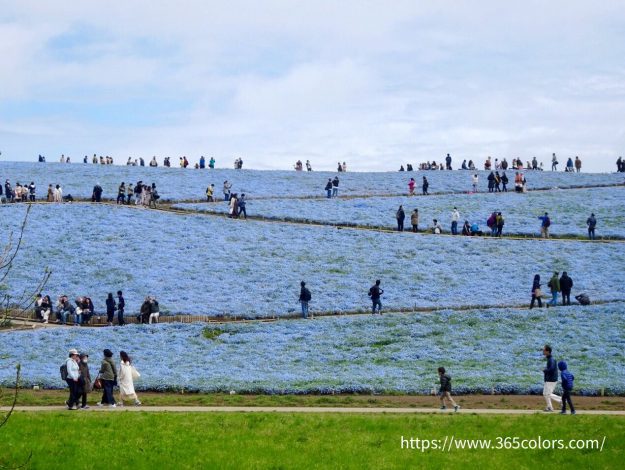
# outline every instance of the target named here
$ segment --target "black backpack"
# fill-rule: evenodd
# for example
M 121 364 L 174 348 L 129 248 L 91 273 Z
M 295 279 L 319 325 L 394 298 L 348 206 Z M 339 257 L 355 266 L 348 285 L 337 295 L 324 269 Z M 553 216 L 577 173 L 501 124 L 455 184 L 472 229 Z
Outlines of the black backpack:
M 303 291 L 302 297 L 304 301 L 310 301 L 312 297 L 311 294 L 311 293 L 308 288 L 304 288 Z
M 68 377 L 67 363 L 66 362 L 61 365 L 60 368 L 60 373 L 62 381 L 66 381 Z

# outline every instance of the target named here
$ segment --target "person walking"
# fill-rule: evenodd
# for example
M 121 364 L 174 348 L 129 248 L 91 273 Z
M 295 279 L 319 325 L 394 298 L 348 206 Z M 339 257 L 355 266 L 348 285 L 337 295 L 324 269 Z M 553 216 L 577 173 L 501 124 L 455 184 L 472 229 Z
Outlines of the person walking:
M 336 175 L 332 181 L 332 197 L 338 197 L 339 181 L 338 175 L 337 177 Z
M 88 399 L 88 394 L 92 389 L 92 382 L 89 368 L 88 363 L 89 355 L 85 353 L 81 353 L 79 357 L 79 371 L 80 373 L 79 396 L 77 400 L 77 407 L 79 399 L 81 399 L 81 409 L 86 409 L 90 408 L 87 403 Z
M 301 281 L 300 286 L 300 290 L 299 301 L 301 305 L 302 314 L 302 318 L 307 319 L 309 311 L 309 303 L 312 297 L 310 290 L 306 287 L 306 283 L 303 281 Z M 312 314 L 311 317 L 312 319 Z
M 214 184 L 211 184 L 207 187 L 206 192 L 207 202 L 214 202 Z
M 545 239 L 549 239 L 549 230 L 551 223 L 550 217 L 549 216 L 547 212 L 545 212 L 543 216 L 538 217 L 539 220 L 541 220 L 541 237 Z
M 495 220 L 496 224 L 497 231 L 496 234 L 497 237 L 502 237 L 502 233 L 505 222 L 502 212 L 498 212 Z
M 405 213 L 402 205 L 400 205 L 399 208 L 396 213 L 397 225 L 397 230 L 400 231 L 400 232 L 404 230 L 404 227 Z
M 127 193 L 126 191 L 127 197 L 126 204 L 129 205 L 130 205 L 132 198 L 135 193 L 134 188 L 132 183 L 129 183 L 127 187 Z
M 419 214 L 418 210 L 416 207 L 413 212 L 411 214 L 411 220 L 412 230 L 415 234 L 416 233 L 418 232 Z
M 237 202 L 238 206 L 238 210 L 239 216 L 243 214 L 245 220 L 247 219 L 246 208 L 246 202 L 245 195 L 246 194 L 242 193 Z
M 226 180 L 223 184 L 223 188 L 224 200 L 225 202 L 229 202 L 230 201 L 230 197 L 232 184 L 230 183 Z
M 65 363 L 66 375 L 66 379 L 69 389 L 69 397 L 66 403 L 68 410 L 75 410 L 78 408 L 78 404 L 80 391 L 80 371 L 78 363 L 79 357 L 79 352 L 75 349 L 71 349 L 69 352 L 69 356 Z
M 552 347 L 548 344 L 543 347 L 543 354 L 546 359 L 546 366 L 543 370 L 544 382 L 543 394 L 546 404 L 545 412 L 553 412 L 552 399 L 561 404 L 561 397 L 554 394 L 554 392 L 558 379 L 558 371 L 556 361 L 552 355 Z
M 590 217 L 586 221 L 588 229 L 588 236 L 590 240 L 595 240 L 595 232 L 597 221 L 597 220 L 594 213 L 591 213 Z
M 118 193 L 116 201 L 116 204 L 124 204 L 126 195 L 126 189 L 125 182 L 122 182 L 118 188 Z
M 530 306 L 530 310 L 534 308 L 535 301 L 537 301 L 539 308 L 542 308 L 542 296 L 540 278 L 540 274 L 535 274 L 532 287 L 532 296 Z
M 116 304 L 112 293 L 108 293 L 108 295 L 105 302 L 106 303 L 107 317 L 107 325 L 109 326 L 113 326 L 113 323 L 114 313 L 116 309 Z
M 135 406 L 140 406 L 141 403 L 136 394 L 134 386 L 134 379 L 140 377 L 140 375 L 133 365 L 130 356 L 124 351 L 120 351 L 119 383 L 120 395 L 120 406 L 123 406 L 125 401 L 133 401 Z
M 411 177 L 408 184 L 409 194 L 409 196 L 414 196 L 414 192 L 416 183 L 414 179 L 414 178 Z
M 327 198 L 331 198 L 332 196 L 332 179 L 330 178 L 328 178 L 328 182 L 326 183 L 325 188 Z
M 570 297 L 572 288 L 574 284 L 572 278 L 569 277 L 565 270 L 559 280 L 560 289 L 562 296 L 562 305 L 567 306 L 565 305 L 571 306 Z
M 422 190 L 422 194 L 424 195 L 428 195 L 429 183 L 426 177 L 424 176 L 423 175 Z
M 501 176 L 502 190 L 502 192 L 508 192 L 507 189 L 507 185 L 509 181 L 509 180 L 505 172 L 505 170 Z
M 382 305 L 381 302 L 381 297 L 384 292 L 380 286 L 381 282 L 380 280 L 376 280 L 374 285 L 369 289 L 368 295 L 371 299 L 372 303 L 372 314 L 376 314 L 376 306 L 378 309 L 378 313 L 381 314 Z
M 123 294 L 121 290 L 117 290 L 117 303 L 118 321 L 118 325 L 121 326 L 125 325 L 124 315 L 125 305 L 125 300 L 123 296 Z
M 103 395 L 101 401 L 97 404 L 101 406 L 105 404 L 112 408 L 116 408 L 116 402 L 113 393 L 114 386 L 117 382 L 117 370 L 113 359 L 113 353 L 108 349 L 103 349 L 103 358 L 99 372 L 99 377 L 103 384 Z
M 558 276 L 559 274 L 558 272 L 554 272 L 553 276 L 551 278 L 548 283 L 552 297 L 551 301 L 546 302 L 546 307 L 553 306 L 557 306 L 557 302 L 558 292 L 560 292 L 560 284 Z
M 560 414 L 566 414 L 566 406 L 568 402 L 568 404 L 572 415 L 576 414 L 571 398 L 571 393 L 574 387 L 574 376 L 568 369 L 567 363 L 564 361 L 558 361 L 558 368 L 560 371 L 562 392 L 561 401 L 562 405 Z
M 460 218 L 460 214 L 456 207 L 454 207 L 452 212 L 451 221 L 451 234 L 453 235 L 457 235 L 458 233 L 458 222 Z
M 441 405 L 440 410 L 447 410 L 446 401 L 449 401 L 453 407 L 456 413 L 460 408 L 455 402 L 451 396 L 451 377 L 446 371 L 444 367 L 439 367 L 438 372 L 440 384 L 439 393 L 440 403 Z

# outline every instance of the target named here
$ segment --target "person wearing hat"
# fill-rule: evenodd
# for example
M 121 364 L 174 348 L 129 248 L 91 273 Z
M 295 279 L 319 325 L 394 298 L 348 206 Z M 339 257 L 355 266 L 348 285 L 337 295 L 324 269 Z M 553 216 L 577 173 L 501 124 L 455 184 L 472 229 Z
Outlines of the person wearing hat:
M 79 354 L 76 349 L 71 349 L 69 352 L 69 356 L 66 362 L 67 376 L 66 381 L 69 387 L 69 397 L 66 403 L 69 410 L 76 410 L 78 407 L 78 403 L 80 391 L 80 372 L 78 364 Z
M 90 375 L 90 371 L 88 365 L 89 355 L 85 353 L 81 353 L 79 357 L 80 361 L 78 365 L 79 365 L 80 379 L 79 391 L 79 395 L 77 398 L 77 404 L 79 399 L 82 399 L 81 409 L 88 409 L 89 407 L 87 404 L 87 394 L 91 391 L 92 387 L 92 383 Z
M 104 358 L 103 358 L 99 372 L 99 376 L 103 383 L 103 395 L 101 401 L 98 405 L 108 404 L 112 408 L 116 407 L 116 403 L 113 394 L 113 388 L 117 380 L 117 370 L 113 359 L 113 354 L 108 348 L 103 351 Z

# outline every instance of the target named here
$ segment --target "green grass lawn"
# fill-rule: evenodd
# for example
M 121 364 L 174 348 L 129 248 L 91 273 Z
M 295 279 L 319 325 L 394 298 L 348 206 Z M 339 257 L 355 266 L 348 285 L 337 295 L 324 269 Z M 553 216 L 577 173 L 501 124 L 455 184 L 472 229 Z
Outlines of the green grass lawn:
M 357 415 L 320 414 L 222 413 L 75 412 L 22 412 L 14 414 L 6 426 L 0 430 L 2 445 L 0 465 L 16 465 L 32 451 L 31 468 L 194 468 L 424 468 L 467 468 L 478 465 L 483 468 L 621 468 L 625 444 L 625 418 L 609 416 L 531 415 L 515 416 L 451 415 Z M 453 436 L 458 439 L 509 437 L 553 439 L 606 439 L 603 451 L 590 450 L 454 450 L 450 452 L 401 450 L 401 436 L 437 439 Z

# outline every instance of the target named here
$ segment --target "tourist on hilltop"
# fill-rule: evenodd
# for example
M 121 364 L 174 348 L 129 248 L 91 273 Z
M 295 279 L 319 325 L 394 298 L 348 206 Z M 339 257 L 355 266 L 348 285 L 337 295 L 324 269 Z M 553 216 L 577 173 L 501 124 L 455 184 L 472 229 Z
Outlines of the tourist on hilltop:
M 243 214 L 245 220 L 247 219 L 246 208 L 246 197 L 244 193 L 242 193 L 240 197 L 239 197 L 237 201 L 238 209 L 238 213 L 239 215 Z
M 347 172 L 347 167 L 346 162 L 343 162 L 342 166 L 342 170 L 343 172 Z
M 552 163 L 551 170 L 553 171 L 557 171 L 557 169 L 558 161 L 555 153 L 553 153 L 552 156 Z
M 338 164 L 337 170 L 338 172 L 342 172 L 343 170 L 343 168 L 340 162 L 338 162 L 337 166 Z
M 416 183 L 414 179 L 414 178 L 411 177 L 408 184 L 409 194 L 409 196 L 414 196 L 414 192 Z
M 189 162 L 186 156 L 183 156 L 183 167 L 186 168 L 189 166 Z M 240 163 L 242 167 L 242 159 L 240 162 Z
M 402 205 L 400 205 L 396 213 L 397 226 L 397 230 L 401 232 L 402 230 L 403 232 L 404 228 L 405 213 Z
M 471 236 L 471 227 L 467 219 L 465 221 L 462 228 L 462 235 L 465 236 Z
M 505 222 L 502 212 L 497 212 L 496 218 L 495 223 L 496 221 L 496 236 L 498 237 L 502 237 L 502 233 Z
M 126 193 L 127 197 L 126 204 L 129 205 L 130 205 L 132 198 L 134 194 L 134 188 L 132 183 L 129 183 L 127 187 Z
M 423 175 L 422 188 L 422 194 L 424 195 L 428 195 L 429 193 L 428 194 L 429 183 L 426 177 L 424 176 Z
M 60 158 L 60 163 L 65 163 L 66 161 L 64 154 L 62 154 Z
M 449 153 L 448 153 L 445 159 L 446 165 L 446 169 L 448 170 L 452 170 L 452 165 L 451 167 L 452 162 L 452 158 Z
M 547 285 L 549 287 L 552 297 L 550 301 L 546 302 L 547 309 L 550 306 L 554 307 L 557 306 L 558 294 L 561 290 L 559 278 L 559 273 L 555 271 L 553 275 L 550 279 Z
M 451 396 L 452 387 L 451 386 L 451 377 L 446 371 L 444 367 L 439 367 L 438 372 L 440 384 L 439 393 L 441 407 L 439 408 L 442 410 L 447 410 L 446 401 L 449 401 L 453 407 L 456 413 L 460 408 L 455 402 Z
M 442 232 L 442 227 L 440 223 L 437 219 L 433 219 L 433 223 L 431 229 L 433 234 L 441 234 Z
M 206 192 L 207 202 L 214 202 L 214 184 L 211 184 L 207 187 Z
M 150 296 L 146 297 L 140 308 L 140 313 L 138 317 L 139 322 L 143 324 L 148 324 L 149 319 L 150 315 Z
M 561 401 L 562 405 L 560 414 L 566 414 L 566 404 L 568 403 L 572 415 L 576 414 L 571 398 L 571 393 L 574 387 L 574 375 L 568 371 L 568 367 L 566 361 L 558 361 L 558 368 L 560 371 L 562 391 Z
M 180 168 L 184 168 L 184 162 L 183 157 L 179 157 L 179 164 Z
M 311 164 L 309 160 L 306 160 L 306 168 L 308 172 L 311 172 L 312 171 L 312 167 Z
M 160 311 L 159 303 L 155 297 L 150 297 L 149 300 L 149 324 L 156 323 L 160 322 L 159 321 Z
M 108 349 L 104 349 L 103 354 L 103 358 L 99 372 L 99 377 L 102 381 L 103 387 L 103 394 L 101 400 L 97 406 L 101 406 L 105 404 L 112 408 L 116 407 L 116 402 L 113 393 L 113 388 L 118 379 L 117 370 L 113 359 L 113 353 Z
M 123 292 L 119 289 L 117 292 L 117 303 L 118 321 L 118 325 L 121 326 L 125 325 L 124 313 L 125 309 L 125 300 L 123 296 Z
M 299 301 L 301 305 L 302 315 L 304 319 L 308 318 L 309 310 L 309 302 L 311 301 L 312 297 L 310 290 L 306 287 L 306 283 L 301 280 L 300 287 Z M 313 318 L 312 314 L 310 318 Z
M 164 160 L 163 166 L 167 168 L 170 168 L 171 166 L 171 162 L 170 157 L 165 157 Z
M 380 280 L 376 280 L 374 285 L 368 290 L 368 295 L 371 299 L 372 303 L 372 314 L 376 314 L 376 306 L 380 315 L 381 313 L 382 305 L 381 301 L 381 297 L 384 292 L 380 286 L 381 282 Z
M 542 308 L 542 295 L 540 279 L 540 274 L 535 274 L 531 291 L 532 295 L 529 309 L 533 309 L 536 300 L 539 308 Z
M 595 231 L 597 223 L 597 220 L 594 213 L 591 213 L 590 217 L 586 221 L 588 229 L 588 236 L 590 240 L 595 240 Z
M 69 389 L 69 397 L 66 403 L 68 410 L 74 410 L 78 409 L 78 405 L 80 392 L 80 371 L 78 363 L 79 359 L 79 352 L 75 349 L 71 349 L 69 352 L 69 356 L 65 363 L 65 379 Z
M 86 154 L 83 159 L 83 163 L 86 164 L 88 163 L 88 157 Z
M 212 156 L 209 161 L 209 167 L 210 169 L 214 169 L 215 168 L 215 164 L 216 162 L 214 158 Z
M 472 183 L 473 193 L 477 193 L 478 192 L 478 188 L 479 178 L 477 173 L 474 173 L 472 177 Z
M 575 159 L 574 165 L 577 173 L 578 173 L 581 171 L 582 163 L 581 158 L 580 160 L 579 156 L 576 156 Z
M 405 171 L 403 164 L 401 164 L 400 167 L 399 171 L 401 172 Z
M 488 156 L 486 161 L 485 162 L 484 167 L 485 171 L 490 171 L 491 169 L 492 163 L 491 158 L 492 157 Z
M 458 233 L 457 226 L 458 228 L 458 222 L 460 219 L 460 214 L 457 208 L 458 207 L 454 207 L 451 216 L 451 234 L 453 235 L 457 235 Z
M 625 159 L 624 159 L 621 157 L 620 156 L 617 160 L 616 165 L 617 163 L 617 172 L 625 172 Z
M 547 212 L 545 212 L 543 216 L 539 216 L 538 219 L 541 220 L 541 237 L 547 239 L 549 238 L 549 233 L 551 222 L 550 218 Z
M 411 219 L 412 231 L 417 234 L 418 230 L 419 218 L 419 213 L 417 208 L 415 208 L 411 214 Z
M 129 166 L 134 166 L 133 163 L 132 159 L 129 155 L 126 165 Z M 97 163 L 97 161 L 92 162 L 95 163 Z
M 224 201 L 229 203 L 232 185 L 231 183 L 230 183 L 226 180 L 223 184 L 223 189 L 222 189 L 224 196 Z
M 97 202 L 97 203 L 101 202 L 101 198 L 103 191 L 103 189 L 98 182 L 96 184 L 93 189 L 92 194 L 92 202 Z
M 134 379 L 140 377 L 140 375 L 133 365 L 130 356 L 124 351 L 120 351 L 120 363 L 118 379 L 119 380 L 120 398 L 119 406 L 123 406 L 125 401 L 130 401 L 132 400 L 135 406 L 140 406 L 141 403 L 136 394 L 134 386 Z
M 38 162 L 40 163 L 44 163 L 45 161 L 45 157 L 40 154 L 38 156 Z
M 332 179 L 328 177 L 328 181 L 325 186 L 325 190 L 327 195 L 327 198 L 331 198 L 332 196 Z
M 508 169 L 508 163 L 505 156 L 501 162 L 500 168 L 505 171 L 506 170 Z
M 463 161 L 461 167 L 462 170 L 466 170 L 470 169 L 468 168 L 466 159 L 464 160 Z
M 570 156 L 567 160 L 565 171 L 566 172 L 574 172 L 574 165 L 573 160 Z
M 520 193 L 523 191 L 523 174 L 517 171 L 515 174 L 515 192 Z
M 124 204 L 126 195 L 126 189 L 125 182 L 122 182 L 118 188 L 118 193 L 116 201 L 116 204 Z
M 139 157 L 139 166 L 143 167 L 145 166 L 145 162 L 143 158 L 144 157 Z
M 303 162 L 302 164 L 301 160 L 297 160 L 297 161 L 294 167 L 295 169 L 295 171 L 302 171 L 303 169 Z
M 238 212 L 238 200 L 237 195 L 236 193 L 232 193 L 230 198 L 229 205 L 229 217 L 232 218 L 238 218 L 239 213 Z
M 106 303 L 107 319 L 107 325 L 109 326 L 113 326 L 113 322 L 114 314 L 117 308 L 117 306 L 114 298 L 112 293 L 108 293 L 108 295 L 105 302 Z
M 488 191 L 489 193 L 493 193 L 495 189 L 495 175 L 493 171 L 491 171 L 487 178 L 488 182 Z
M 158 162 L 157 164 L 156 156 L 153 156 L 153 157 L 149 164 L 150 167 L 158 167 Z
M 544 381 L 543 395 L 546 402 L 545 412 L 553 412 L 552 399 L 561 404 L 561 397 L 556 395 L 553 393 L 557 384 L 558 378 L 558 371 L 555 358 L 552 355 L 552 349 L 550 345 L 545 345 L 543 349 L 543 354 L 547 362 L 546 367 L 543 369 Z
M 337 177 L 336 175 L 332 181 L 332 197 L 338 197 L 339 181 L 338 175 Z
M 499 170 L 500 168 L 500 164 L 498 158 L 495 158 L 495 164 L 494 162 L 495 170 Z
M 79 363 L 78 361 L 80 375 L 78 392 L 79 392 L 76 402 L 77 407 L 80 401 L 82 402 L 80 408 L 83 409 L 88 409 L 90 408 L 87 403 L 88 401 L 88 394 L 92 388 L 92 381 L 91 377 L 88 363 L 89 359 L 89 355 L 85 353 L 81 353 L 79 356 Z
M 507 185 L 509 181 L 505 172 L 505 170 L 501 176 L 502 192 L 507 192 Z
M 533 170 L 538 170 L 538 162 L 536 157 L 534 156 L 532 159 L 531 165 Z
M 573 280 L 568 275 L 565 270 L 559 280 L 559 284 L 562 297 L 562 305 L 567 306 L 571 305 L 570 299 L 571 291 L 573 287 Z
M 201 156 L 199 160 L 199 168 L 201 169 L 205 169 L 206 165 L 206 164 L 204 156 Z
M 471 160 L 469 160 L 468 167 L 470 171 L 475 171 L 476 169 L 476 168 L 473 161 Z
M 13 202 L 21 202 L 22 198 L 22 187 L 20 183 L 18 182 L 17 181 L 15 189 L 13 191 Z

